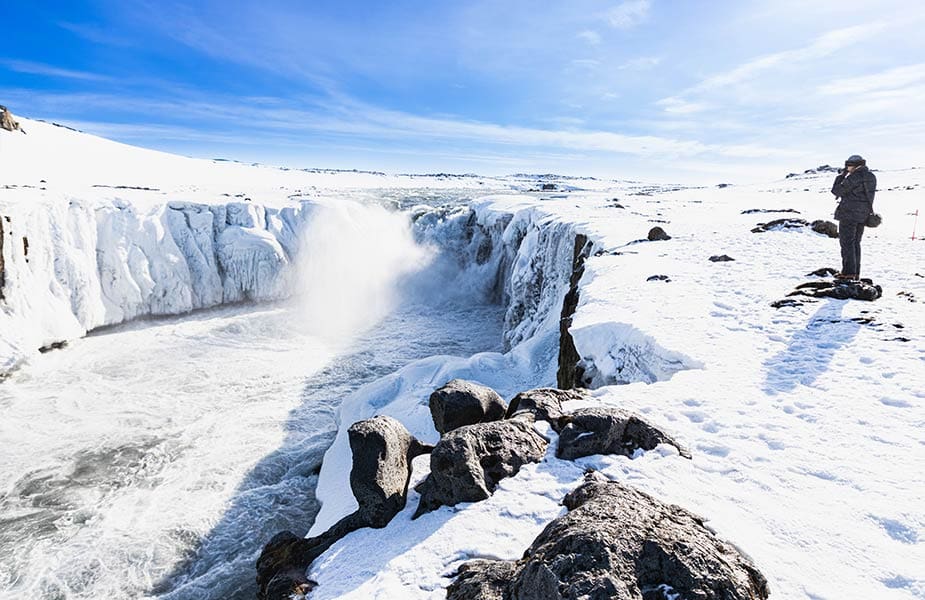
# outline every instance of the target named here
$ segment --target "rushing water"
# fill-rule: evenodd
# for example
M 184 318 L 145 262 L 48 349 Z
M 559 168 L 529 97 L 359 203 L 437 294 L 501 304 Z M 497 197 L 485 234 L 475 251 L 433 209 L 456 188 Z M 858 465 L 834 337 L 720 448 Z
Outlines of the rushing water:
M 502 307 L 464 300 L 426 300 L 399 287 L 392 293 L 392 311 L 382 311 L 380 320 L 360 333 L 320 336 L 318 325 L 334 318 L 335 306 L 345 307 L 334 293 L 328 305 L 295 301 L 277 305 L 225 307 L 181 317 L 132 323 L 98 332 L 33 361 L 0 386 L 0 598 L 254 598 L 254 562 L 263 544 L 281 528 L 304 534 L 318 508 L 312 494 L 322 455 L 334 434 L 336 405 L 350 391 L 415 359 L 437 354 L 467 355 L 501 348 Z M 356 312 L 355 290 L 336 290 L 355 297 L 346 305 Z

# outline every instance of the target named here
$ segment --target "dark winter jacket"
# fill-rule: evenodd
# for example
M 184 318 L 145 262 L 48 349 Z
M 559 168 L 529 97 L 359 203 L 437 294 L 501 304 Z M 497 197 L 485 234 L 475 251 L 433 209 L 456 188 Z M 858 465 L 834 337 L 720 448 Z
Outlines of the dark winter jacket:
M 850 175 L 845 172 L 839 174 L 834 181 L 832 192 L 840 200 L 834 215 L 836 220 L 862 224 L 873 211 L 873 203 L 877 182 L 875 175 L 865 166 L 860 166 Z

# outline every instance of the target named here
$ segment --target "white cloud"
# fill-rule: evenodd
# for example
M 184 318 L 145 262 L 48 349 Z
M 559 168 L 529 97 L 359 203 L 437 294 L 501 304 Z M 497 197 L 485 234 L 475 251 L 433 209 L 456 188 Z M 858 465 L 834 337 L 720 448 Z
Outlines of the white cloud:
M 627 70 L 640 71 L 652 69 L 662 62 L 660 57 L 646 56 L 642 56 L 627 61 L 617 68 L 621 70 Z
M 578 38 L 583 40 L 589 44 L 595 46 L 600 44 L 602 40 L 600 34 L 595 31 L 591 30 L 586 30 L 581 32 L 577 36 Z
M 838 95 L 861 94 L 882 90 L 893 90 L 922 82 L 925 78 L 925 63 L 898 67 L 877 73 L 858 77 L 837 80 L 820 87 L 818 91 L 823 94 L 830 95 Z
M 3 59 L 0 64 L 7 69 L 16 72 L 35 75 L 90 81 L 107 81 L 111 79 L 103 75 L 81 71 L 60 68 L 42 63 L 27 61 Z
M 620 29 L 629 29 L 639 24 L 647 19 L 651 5 L 650 0 L 625 0 L 623 3 L 609 11 L 606 15 L 611 26 Z
M 662 106 L 665 112 L 675 114 L 690 114 L 702 111 L 706 108 L 706 104 L 690 102 L 678 97 L 670 97 L 657 101 L 657 105 Z

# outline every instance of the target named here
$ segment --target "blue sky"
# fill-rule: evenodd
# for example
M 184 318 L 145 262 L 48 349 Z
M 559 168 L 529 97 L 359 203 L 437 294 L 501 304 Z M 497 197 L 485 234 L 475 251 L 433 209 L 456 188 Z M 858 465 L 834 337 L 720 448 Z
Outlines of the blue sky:
M 124 142 L 200 157 L 223 157 L 291 166 L 375 169 L 396 172 L 549 172 L 660 180 L 744 181 L 771 178 L 862 152 L 876 167 L 925 167 L 925 4 L 917 1 L 837 1 L 551 0 L 389 1 L 136 2 L 103 0 L 90 2 L 0 2 L 0 101 L 16 114 L 57 121 Z

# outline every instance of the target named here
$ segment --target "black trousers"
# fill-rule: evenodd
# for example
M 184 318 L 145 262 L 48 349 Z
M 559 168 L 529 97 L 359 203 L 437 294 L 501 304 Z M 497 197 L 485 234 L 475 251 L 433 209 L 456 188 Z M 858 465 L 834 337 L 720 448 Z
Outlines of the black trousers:
M 864 223 L 859 223 L 847 221 L 839 221 L 839 238 L 841 249 L 842 265 L 841 274 L 860 276 L 861 249 L 860 245 L 865 226 Z

